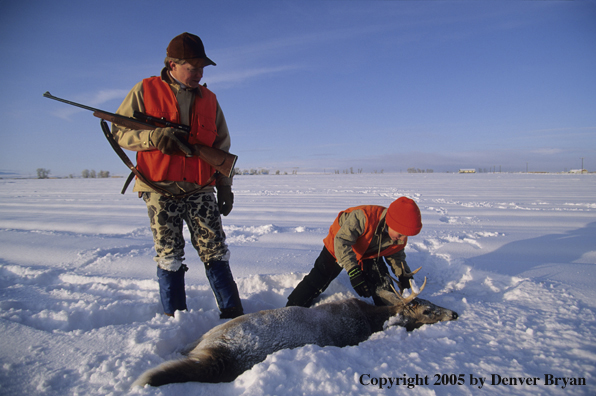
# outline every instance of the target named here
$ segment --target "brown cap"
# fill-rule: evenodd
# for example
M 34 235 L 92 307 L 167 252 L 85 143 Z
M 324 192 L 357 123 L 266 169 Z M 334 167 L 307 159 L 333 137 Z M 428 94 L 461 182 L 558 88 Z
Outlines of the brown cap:
M 210 65 L 215 65 L 217 64 L 207 57 L 205 51 L 204 46 L 201 40 L 198 36 L 185 32 L 172 39 L 167 48 L 167 56 L 170 57 L 185 60 L 196 67 L 202 67 Z

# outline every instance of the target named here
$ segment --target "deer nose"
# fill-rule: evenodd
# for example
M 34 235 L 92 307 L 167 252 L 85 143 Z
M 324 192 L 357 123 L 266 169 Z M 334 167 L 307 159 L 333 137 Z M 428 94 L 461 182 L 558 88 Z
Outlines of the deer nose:
M 452 315 L 452 320 L 456 320 L 457 319 L 459 315 L 455 312 L 453 312 Z

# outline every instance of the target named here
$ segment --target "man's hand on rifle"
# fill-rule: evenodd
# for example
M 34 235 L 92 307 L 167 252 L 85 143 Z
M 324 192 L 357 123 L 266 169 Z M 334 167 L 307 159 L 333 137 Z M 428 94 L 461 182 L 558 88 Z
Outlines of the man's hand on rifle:
M 158 149 L 164 154 L 169 155 L 177 154 L 181 151 L 188 156 L 192 155 L 192 150 L 182 141 L 185 136 L 185 133 L 169 127 L 167 128 L 157 128 L 151 132 L 149 140 L 152 145 Z
M 227 216 L 231 212 L 233 205 L 234 199 L 234 195 L 231 190 L 231 186 L 227 185 L 217 186 L 217 199 L 218 207 L 220 212 L 223 216 Z

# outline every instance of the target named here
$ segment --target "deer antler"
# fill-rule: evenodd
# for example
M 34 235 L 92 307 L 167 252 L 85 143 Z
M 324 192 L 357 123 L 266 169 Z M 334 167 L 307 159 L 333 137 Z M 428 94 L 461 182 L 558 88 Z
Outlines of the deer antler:
M 401 261 L 402 271 L 402 276 L 410 278 L 415 274 L 421 269 L 421 267 L 411 272 L 407 272 L 403 261 Z
M 392 288 L 394 292 L 404 305 L 409 303 L 421 293 L 425 287 L 427 280 L 426 276 L 423 284 L 420 288 L 416 294 L 413 290 L 414 290 L 412 283 L 412 279 L 409 280 L 411 289 L 412 290 L 411 294 L 407 297 L 404 298 L 402 294 L 401 294 L 394 288 L 393 284 L 391 284 L 391 288 Z M 414 271 L 417 272 L 418 270 Z
M 404 278 L 408 279 L 408 278 L 412 279 L 414 275 L 415 274 L 420 271 L 421 267 L 411 272 L 407 272 L 405 268 L 405 265 L 403 261 L 399 262 L 401 263 L 402 272 L 400 276 L 400 278 Z M 393 277 L 393 276 L 389 274 L 386 276 L 389 276 L 392 280 L 398 284 L 400 284 L 400 281 Z

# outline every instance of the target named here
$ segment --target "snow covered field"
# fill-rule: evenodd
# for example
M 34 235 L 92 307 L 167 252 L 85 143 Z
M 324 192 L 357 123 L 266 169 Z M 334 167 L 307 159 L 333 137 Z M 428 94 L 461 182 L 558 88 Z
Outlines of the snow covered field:
M 187 245 L 187 290 L 189 310 L 169 319 L 162 315 L 157 293 L 153 245 L 144 203 L 132 193 L 118 194 L 124 179 L 0 180 L 0 395 L 357 395 L 361 394 L 456 395 L 595 395 L 596 385 L 596 175 L 495 174 L 400 174 L 240 176 L 235 179 L 235 208 L 224 221 L 232 256 L 231 265 L 247 312 L 285 306 L 286 297 L 315 261 L 330 224 L 341 209 L 362 204 L 387 205 L 402 194 L 417 200 L 425 223 L 420 235 L 410 239 L 406 252 L 411 269 L 423 266 L 416 280 L 429 279 L 421 297 L 460 313 L 459 321 L 428 325 L 408 334 L 403 328 L 389 328 L 357 346 L 344 348 L 310 346 L 277 352 L 230 384 L 177 384 L 158 388 L 130 389 L 130 385 L 143 371 L 180 355 L 178 351 L 220 322 L 216 304 L 195 251 Z M 325 301 L 354 296 L 344 272 L 322 296 Z M 411 377 L 414 386 L 403 385 Z

